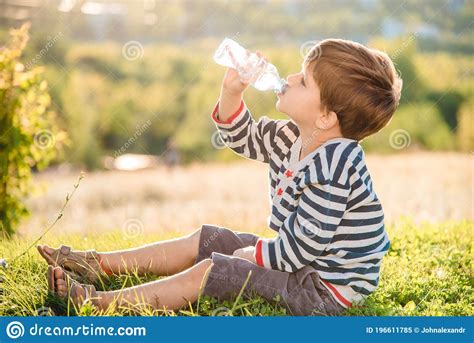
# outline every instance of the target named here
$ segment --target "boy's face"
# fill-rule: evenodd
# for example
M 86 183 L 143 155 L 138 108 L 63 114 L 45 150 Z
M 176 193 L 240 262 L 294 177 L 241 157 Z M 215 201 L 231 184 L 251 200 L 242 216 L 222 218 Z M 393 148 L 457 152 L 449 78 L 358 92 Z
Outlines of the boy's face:
M 286 90 L 283 94 L 279 93 L 276 105 L 277 110 L 286 114 L 298 124 L 301 125 L 314 125 L 315 119 L 316 121 L 320 114 L 320 90 L 314 79 L 310 70 L 303 65 L 302 67 L 302 71 L 296 74 L 292 74 L 287 77 L 288 86 Z

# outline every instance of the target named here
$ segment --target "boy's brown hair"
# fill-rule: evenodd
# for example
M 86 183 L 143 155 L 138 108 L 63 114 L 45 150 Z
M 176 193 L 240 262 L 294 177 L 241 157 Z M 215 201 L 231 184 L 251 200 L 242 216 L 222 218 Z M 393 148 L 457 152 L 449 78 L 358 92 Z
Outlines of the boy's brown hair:
M 359 141 L 383 128 L 391 119 L 399 104 L 402 82 L 395 69 L 394 65 L 389 56 L 385 53 L 374 49 L 370 49 L 356 42 L 340 39 L 327 39 L 316 44 L 305 57 L 304 65 L 308 67 L 320 89 L 321 95 L 321 110 L 333 111 L 337 114 L 342 134 L 345 137 Z

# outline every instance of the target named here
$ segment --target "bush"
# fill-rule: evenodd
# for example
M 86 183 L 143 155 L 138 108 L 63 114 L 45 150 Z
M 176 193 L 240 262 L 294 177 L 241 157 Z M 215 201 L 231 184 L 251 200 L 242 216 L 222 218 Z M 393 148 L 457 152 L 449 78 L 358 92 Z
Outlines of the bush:
M 28 40 L 28 24 L 17 30 L 11 30 L 11 40 L 7 45 L 0 48 L 0 231 L 7 236 L 11 236 L 15 231 L 21 219 L 29 213 L 24 203 L 24 199 L 29 193 L 32 168 L 42 168 L 48 165 L 56 156 L 65 138 L 65 133 L 59 130 L 54 112 L 48 110 L 50 103 L 50 98 L 47 91 L 47 84 L 42 75 L 43 70 L 39 67 L 35 67 L 30 70 L 25 70 L 25 66 L 19 61 Z
M 61 117 L 65 121 L 73 143 L 67 155 L 67 161 L 90 169 L 102 167 L 103 155 L 116 156 L 117 152 L 162 155 L 169 141 L 174 141 L 183 162 L 237 159 L 235 154 L 227 153 L 225 149 L 216 149 L 211 143 L 212 134 L 216 129 L 210 118 L 210 112 L 217 100 L 225 68 L 215 64 L 212 59 L 213 52 L 219 41 L 215 39 L 190 41 L 185 45 L 162 43 L 144 44 L 140 48 L 140 58 L 127 60 L 123 50 L 124 45 L 118 42 L 85 43 L 73 42 L 62 58 L 64 65 L 48 64 L 46 76 L 52 87 L 50 93 Z M 464 56 L 436 53 L 425 54 L 417 51 L 415 36 L 409 36 L 393 42 L 372 42 L 368 45 L 386 50 L 394 60 L 404 80 L 404 85 L 400 111 L 395 115 L 393 127 L 383 130 L 377 144 L 370 143 L 373 139 L 368 139 L 366 144 L 372 152 L 395 152 L 389 143 L 390 132 L 397 128 L 408 127 L 412 140 L 411 147 L 449 149 L 458 147 L 456 136 L 446 129 L 445 121 L 455 128 L 460 104 L 459 93 L 465 100 L 470 96 L 472 81 L 468 72 L 473 66 L 472 60 Z M 300 71 L 302 58 L 298 45 L 269 47 L 255 41 L 241 41 L 251 49 L 261 49 L 278 69 L 282 77 Z M 285 114 L 278 112 L 275 108 L 276 96 L 270 92 L 259 92 L 250 87 L 245 95 L 245 99 L 256 121 L 261 116 L 266 115 L 272 118 L 288 118 Z M 127 143 L 147 121 L 151 122 L 132 145 Z M 427 121 L 421 121 L 424 127 L 418 127 L 420 122 L 420 111 L 427 111 Z M 63 49 L 53 50 L 55 55 L 62 56 Z M 51 61 L 45 56 L 41 61 Z
M 442 91 L 444 92 L 437 91 L 431 92 L 427 95 L 427 99 L 436 105 L 439 109 L 442 116 L 444 120 L 453 131 L 457 129 L 458 123 L 458 111 L 462 104 L 464 98 L 460 92 L 454 90 Z
M 459 123 L 457 133 L 457 140 L 458 146 L 460 150 L 470 152 L 474 151 L 474 117 L 473 113 L 474 109 L 474 97 L 471 96 L 464 104 L 461 108 L 458 115 Z
M 399 150 L 418 148 L 422 148 L 430 150 L 447 150 L 455 148 L 454 135 L 442 118 L 436 106 L 431 103 L 416 103 L 408 105 L 403 105 L 398 109 L 389 125 L 374 135 L 364 140 L 362 144 L 368 151 L 387 152 L 395 152 Z

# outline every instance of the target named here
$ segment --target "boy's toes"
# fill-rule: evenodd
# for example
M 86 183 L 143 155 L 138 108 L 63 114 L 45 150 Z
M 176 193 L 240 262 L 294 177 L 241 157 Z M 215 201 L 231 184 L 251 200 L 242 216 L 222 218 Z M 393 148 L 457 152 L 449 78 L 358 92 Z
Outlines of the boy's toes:
M 53 271 L 54 276 L 55 292 L 58 296 L 64 299 L 71 297 L 70 299 L 74 304 L 79 306 L 86 298 L 86 291 L 83 285 L 73 280 L 71 284 L 68 283 L 67 276 L 63 269 L 60 267 L 55 267 Z M 68 289 L 69 286 L 72 289 Z
M 65 274 L 62 268 L 60 267 L 55 267 L 54 269 L 54 273 L 56 281 L 57 283 L 60 279 L 61 280 L 65 281 Z
M 65 281 L 66 280 L 58 279 L 60 280 L 56 280 L 56 293 L 61 297 L 65 297 L 67 293 L 67 285 Z
M 55 249 L 45 245 L 38 245 L 37 248 L 38 251 L 42 257 L 46 260 L 49 265 L 55 266 L 56 264 L 53 258 L 52 257 L 53 252 L 54 254 Z
M 55 267 L 54 270 L 54 274 L 55 290 L 57 294 L 61 297 L 64 297 L 67 293 L 67 284 L 65 278 L 65 274 L 61 267 Z
M 47 254 L 51 256 L 54 253 L 55 249 L 50 247 L 46 245 L 43 245 L 42 247 L 43 251 L 47 253 Z

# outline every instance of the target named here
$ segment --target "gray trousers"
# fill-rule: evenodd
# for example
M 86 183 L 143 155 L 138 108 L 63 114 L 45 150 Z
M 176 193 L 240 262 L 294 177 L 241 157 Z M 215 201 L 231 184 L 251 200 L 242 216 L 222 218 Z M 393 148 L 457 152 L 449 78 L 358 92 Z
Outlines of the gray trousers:
M 276 296 L 280 295 L 280 303 L 288 310 L 290 315 L 308 316 L 313 315 L 338 315 L 346 309 L 336 301 L 322 283 L 316 270 L 309 266 L 303 268 L 293 273 L 286 272 L 264 268 L 244 259 L 232 256 L 234 251 L 240 248 L 255 245 L 259 237 L 253 234 L 233 231 L 226 228 L 206 224 L 201 227 L 199 250 L 196 263 L 211 257 L 212 265 L 205 285 L 202 294 L 217 298 L 221 300 L 229 300 L 236 296 L 242 288 L 251 270 L 251 276 L 242 295 L 247 297 L 257 294 L 268 301 L 272 302 Z

